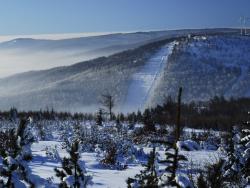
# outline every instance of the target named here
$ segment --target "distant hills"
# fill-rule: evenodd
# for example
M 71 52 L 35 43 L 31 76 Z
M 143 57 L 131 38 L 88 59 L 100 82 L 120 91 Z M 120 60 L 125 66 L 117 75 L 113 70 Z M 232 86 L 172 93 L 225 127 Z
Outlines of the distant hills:
M 114 34 L 97 37 L 92 37 L 54 41 L 48 40 L 20 39 L 13 40 L 8 42 L 0 43 L 0 57 L 2 52 L 12 50 L 24 53 L 26 51 L 25 55 L 30 54 L 59 52 L 63 54 L 69 51 L 75 51 L 71 54 L 74 58 L 76 54 L 80 54 L 79 57 L 86 53 L 96 55 L 98 58 L 67 66 L 62 66 L 40 71 L 32 71 L 18 74 L 0 79 L 0 109 L 8 109 L 13 106 L 23 110 L 38 110 L 42 108 L 53 108 L 57 110 L 70 111 L 77 111 L 92 112 L 97 110 L 100 105 L 99 103 L 100 95 L 109 92 L 116 98 L 116 111 L 122 110 L 131 81 L 132 76 L 147 63 L 148 60 L 166 44 L 176 40 L 177 44 L 158 77 L 158 82 L 153 88 L 145 102 L 145 107 L 162 103 L 165 96 L 170 95 L 174 97 L 179 86 L 184 86 L 183 100 L 187 102 L 194 100 L 206 100 L 216 95 L 223 95 L 227 97 L 231 97 L 250 96 L 250 78 L 250 61 L 248 49 L 250 49 L 250 37 L 240 37 L 236 30 L 226 29 L 211 29 L 209 30 L 188 30 L 134 33 L 128 34 Z M 106 52 L 106 57 L 99 57 L 100 53 L 103 56 Z M 52 62 L 53 66 L 58 64 Z

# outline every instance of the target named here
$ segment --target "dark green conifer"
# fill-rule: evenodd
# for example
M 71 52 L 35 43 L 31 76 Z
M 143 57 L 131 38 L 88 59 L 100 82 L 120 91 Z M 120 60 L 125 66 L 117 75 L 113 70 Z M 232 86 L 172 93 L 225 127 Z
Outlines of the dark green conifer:
M 151 152 L 150 152 L 147 163 L 145 166 L 145 169 L 141 171 L 141 173 L 136 175 L 134 179 L 129 177 L 127 181 L 128 187 L 133 187 L 132 185 L 133 183 L 134 187 L 148 187 L 157 188 L 158 186 L 157 166 L 157 158 L 155 150 L 155 146 Z
M 61 188 L 72 188 L 70 187 L 78 188 L 82 188 L 86 187 L 90 180 L 90 177 L 85 175 L 85 170 L 83 166 L 82 166 L 80 162 L 79 147 L 79 143 L 77 140 L 72 143 L 72 144 L 69 151 L 69 157 L 64 157 L 62 161 L 62 170 L 55 168 L 56 176 L 60 178 L 61 180 L 61 182 L 59 186 Z
M 179 162 L 182 161 L 187 160 L 185 156 L 179 154 L 179 150 L 177 144 L 177 143 L 180 139 L 181 133 L 181 121 L 180 123 L 181 117 L 181 101 L 182 87 L 181 89 L 180 87 L 178 96 L 177 115 L 176 124 L 174 132 L 174 137 L 172 138 L 168 141 L 162 141 L 160 142 L 166 145 L 166 151 L 165 153 L 166 159 L 159 162 L 167 165 L 167 167 L 165 169 L 168 174 L 171 174 L 167 177 L 167 181 L 163 183 L 163 186 L 175 186 L 179 187 L 178 183 L 176 181 L 176 173 L 179 166 Z

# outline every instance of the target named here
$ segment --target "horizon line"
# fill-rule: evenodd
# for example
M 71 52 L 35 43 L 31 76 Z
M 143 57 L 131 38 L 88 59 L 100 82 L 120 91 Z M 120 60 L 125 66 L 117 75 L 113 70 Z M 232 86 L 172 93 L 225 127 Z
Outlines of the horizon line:
M 126 34 L 131 33 L 144 32 L 171 31 L 189 30 L 202 29 L 200 30 L 207 29 L 239 29 L 239 27 L 206 27 L 202 28 L 192 28 L 172 29 L 154 29 L 140 30 L 120 31 L 116 31 L 92 32 L 85 32 L 65 33 L 52 33 L 30 34 L 4 35 L 0 35 L 0 43 L 9 41 L 17 39 L 26 38 L 34 39 L 49 40 L 60 40 L 67 39 L 84 37 L 99 36 L 113 34 L 124 33 Z

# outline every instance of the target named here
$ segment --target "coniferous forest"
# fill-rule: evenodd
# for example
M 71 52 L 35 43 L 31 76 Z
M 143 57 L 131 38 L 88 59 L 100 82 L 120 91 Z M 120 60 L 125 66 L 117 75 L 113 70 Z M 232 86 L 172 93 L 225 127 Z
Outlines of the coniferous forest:
M 95 171 L 107 170 L 109 174 L 116 171 L 124 179 L 124 174 L 134 169 L 137 174 L 131 173 L 124 180 L 123 185 L 130 187 L 163 187 L 167 186 L 180 187 L 243 187 L 249 183 L 249 146 L 250 134 L 248 121 L 250 117 L 248 110 L 250 99 L 246 98 L 234 99 L 232 98 L 228 100 L 223 97 L 216 97 L 206 102 L 194 102 L 187 104 L 181 102 L 182 88 L 180 88 L 177 100 L 167 96 L 164 104 L 142 111 L 125 114 L 112 112 L 109 103 L 100 104 L 100 110 L 93 114 L 57 112 L 52 109 L 38 111 L 20 112 L 14 107 L 7 111 L 1 112 L 0 152 L 2 163 L 0 174 L 2 187 L 12 187 L 27 186 L 36 187 L 42 185 L 46 187 L 54 186 L 65 187 L 86 187 L 95 185 Z M 40 172 L 34 174 L 38 169 L 44 167 L 44 174 Z M 199 164 L 205 158 L 206 162 Z M 91 164 L 96 166 L 91 168 Z

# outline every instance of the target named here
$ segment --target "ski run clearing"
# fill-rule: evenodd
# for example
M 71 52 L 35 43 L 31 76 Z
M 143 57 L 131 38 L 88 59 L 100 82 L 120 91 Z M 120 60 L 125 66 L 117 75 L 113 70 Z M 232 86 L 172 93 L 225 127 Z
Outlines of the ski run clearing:
M 146 103 L 149 97 L 151 91 L 153 87 L 157 85 L 157 82 L 161 72 L 162 72 L 167 63 L 168 59 L 168 57 L 171 53 L 174 46 L 176 42 L 172 42 L 165 45 L 155 54 L 151 57 L 139 71 L 132 76 L 128 90 L 126 99 L 124 103 L 124 108 L 128 107 L 130 110 L 134 110 L 135 111 L 139 109 L 144 109 Z

